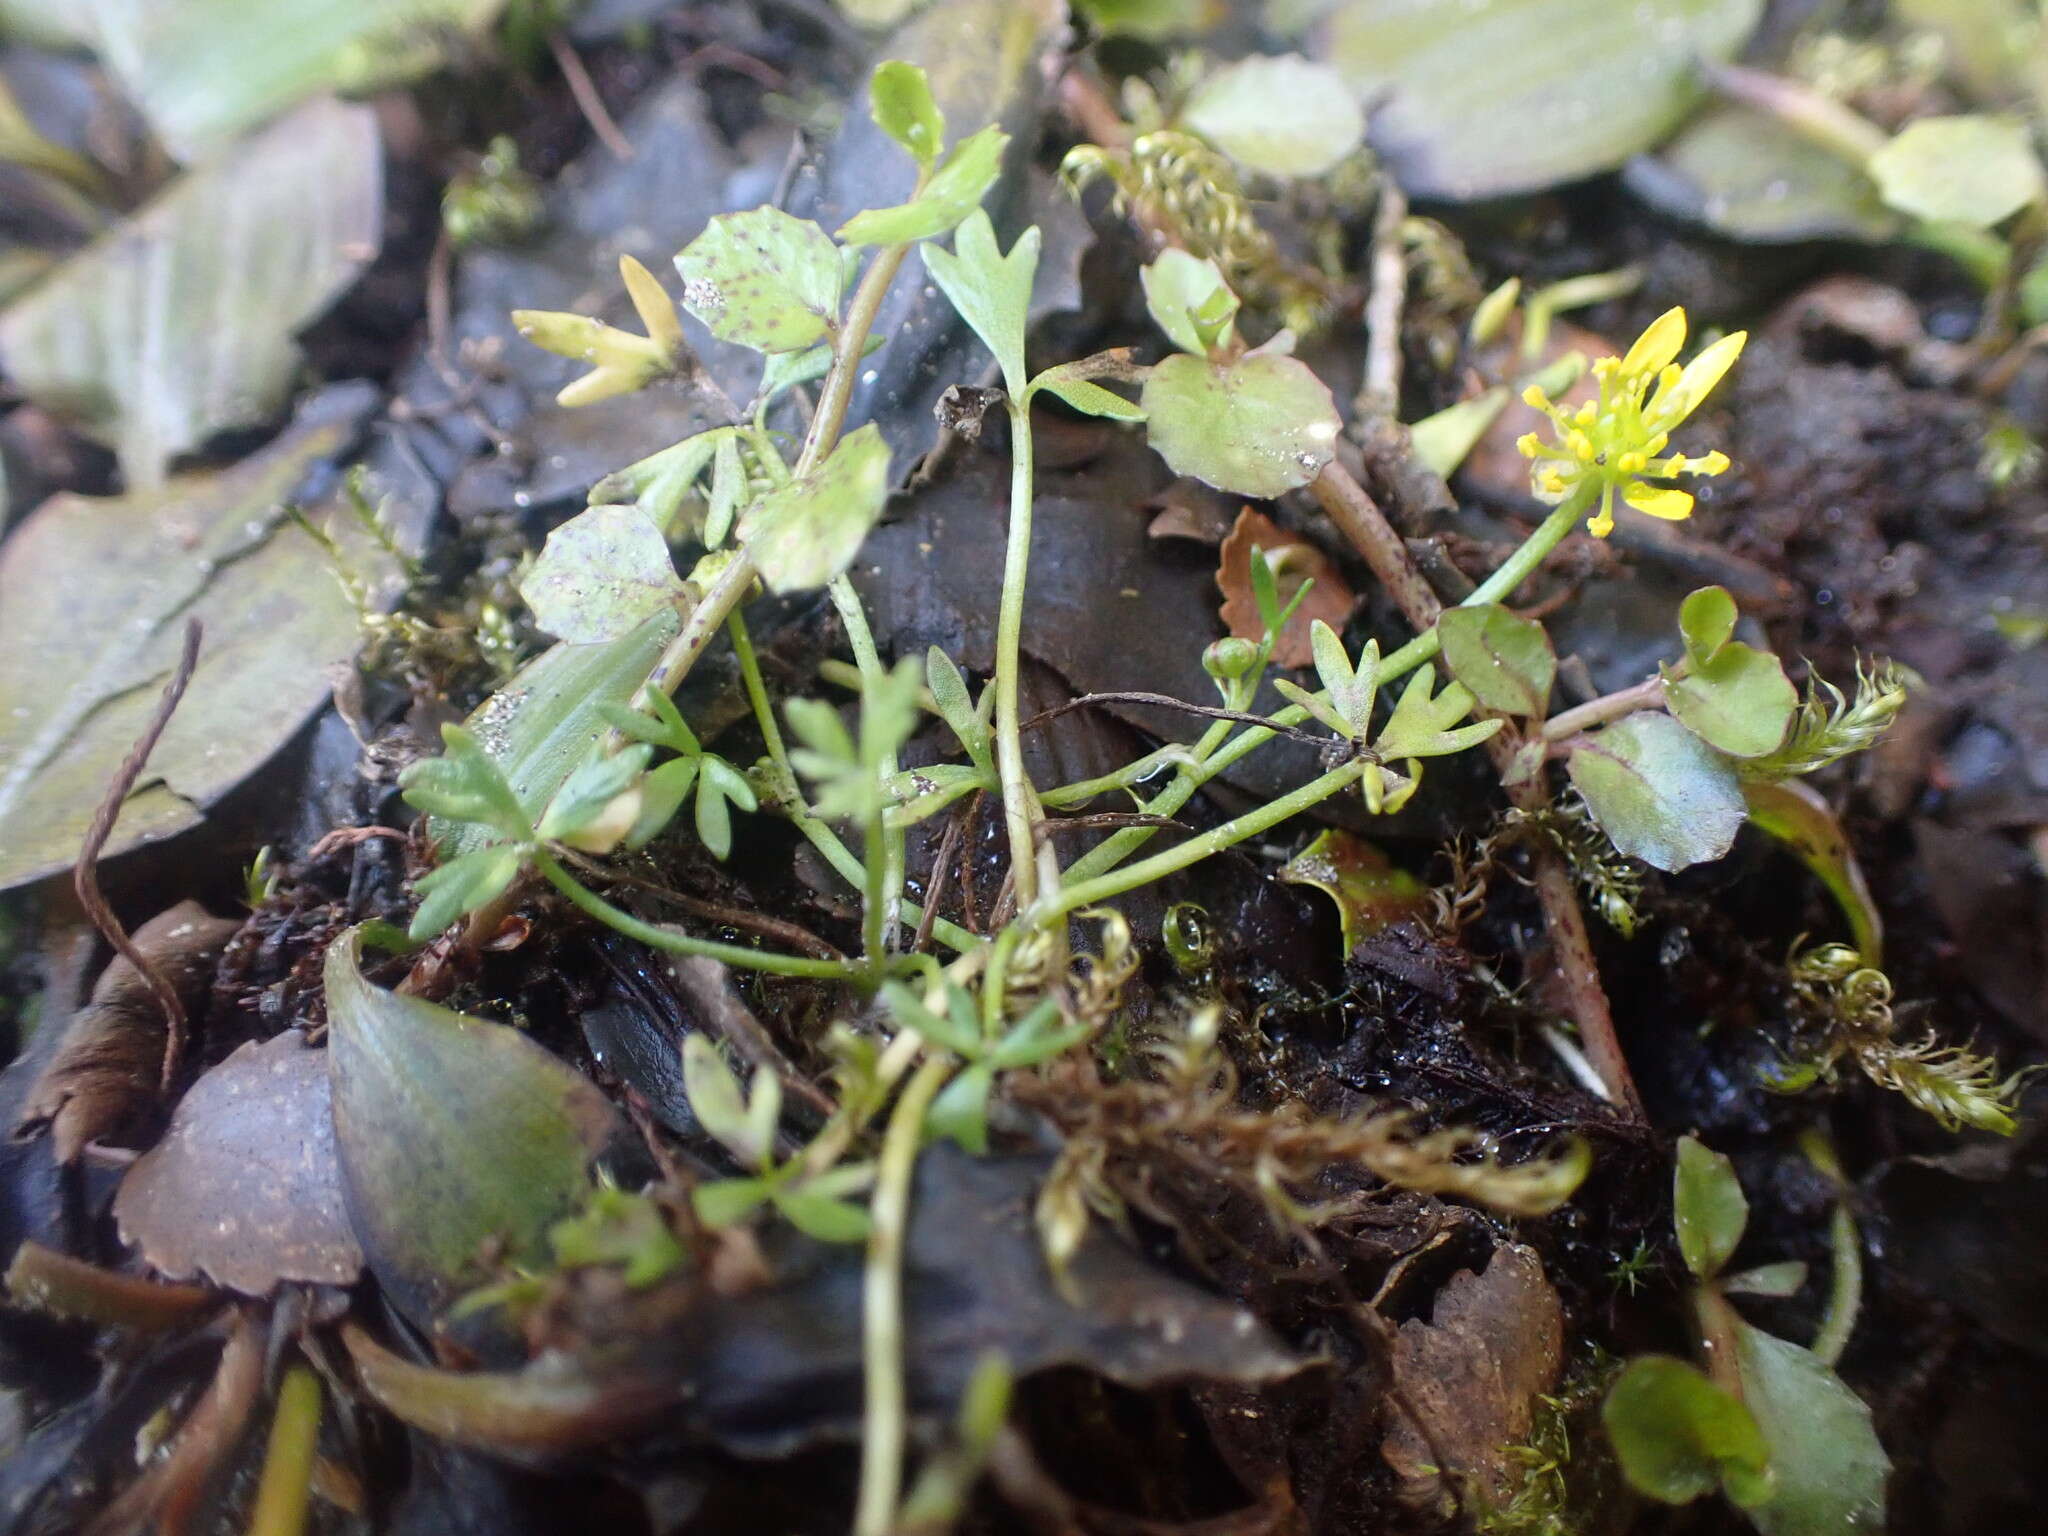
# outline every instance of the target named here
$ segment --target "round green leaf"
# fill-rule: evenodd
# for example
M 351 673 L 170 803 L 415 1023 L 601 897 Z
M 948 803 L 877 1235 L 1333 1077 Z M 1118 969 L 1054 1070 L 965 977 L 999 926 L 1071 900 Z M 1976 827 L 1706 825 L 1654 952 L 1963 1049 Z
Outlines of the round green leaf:
M 1624 182 L 1630 191 L 1663 212 L 1741 241 L 1771 243 L 1831 238 L 1881 240 L 1894 233 L 1901 219 L 1885 206 L 1872 179 L 1859 166 L 1752 107 L 1731 104 L 1705 109 L 1654 156 L 1639 156 L 1625 167 Z
M 769 587 L 779 593 L 823 586 L 850 564 L 866 535 L 879 517 L 886 499 L 889 448 L 872 422 L 845 437 L 825 462 L 808 474 L 756 500 L 740 521 L 740 534 Z
M 1225 335 L 1240 305 L 1214 262 L 1171 246 L 1141 270 L 1141 282 L 1151 316 L 1177 348 L 1192 355 L 1205 356 L 1213 342 Z
M 1764 1536 L 1836 1536 L 1855 1531 L 1880 1531 L 1884 1523 L 1884 1485 L 1891 1464 L 1874 1430 L 1869 1409 L 1818 1356 L 1804 1348 L 1757 1329 L 1737 1318 L 1734 1323 L 1736 1361 L 1746 1402 L 1769 1447 L 1776 1488 L 1747 1511 Z
M 1730 61 L 1752 31 L 1763 9 L 1762 0 L 1471 0 L 1460 3 L 1391 4 L 1386 0 L 1349 0 L 1331 20 L 1330 59 L 1361 99 L 1384 101 L 1371 118 L 1370 139 L 1409 193 L 1466 200 L 1529 191 L 1613 169 L 1668 134 L 1698 104 L 1700 60 Z
M 1681 1252 L 1688 1269 L 1701 1280 L 1711 1280 L 1724 1266 L 1738 1245 L 1746 1225 L 1748 1206 L 1728 1157 L 1712 1151 L 1694 1137 L 1685 1136 L 1678 1143 L 1674 1183 L 1675 1226 Z
M 674 259 L 684 284 L 683 305 L 718 338 L 767 353 L 798 351 L 820 341 L 837 322 L 842 270 L 839 249 L 816 224 L 798 219 L 770 206 L 718 217 Z
M 1669 872 L 1723 856 L 1729 849 L 1746 813 L 1739 782 L 1728 762 L 1670 716 L 1646 710 L 1613 724 L 1573 749 L 1567 760 L 1568 773 L 1600 826 L 1621 852 Z
M 1289 357 L 1247 356 L 1228 363 L 1182 354 L 1163 360 L 1148 377 L 1140 402 L 1147 415 L 1149 440 L 1171 468 L 1230 492 L 1269 499 L 1313 480 L 1330 460 L 1340 424 L 1330 392 L 1305 365 Z
M 875 123 L 925 167 L 933 163 L 944 145 L 945 120 L 932 95 L 924 69 L 902 60 L 889 60 L 876 67 L 869 88 L 871 115 Z
M 1487 709 L 1530 718 L 1541 718 L 1547 709 L 1556 670 L 1555 656 L 1546 632 L 1539 623 L 1519 617 L 1500 604 L 1446 609 L 1437 623 L 1446 669 Z
M 1886 203 L 1922 220 L 1989 228 L 2044 195 L 2044 175 L 2026 124 L 2015 118 L 1971 115 L 1925 118 L 1909 124 L 1872 156 L 1868 166 Z
M 1751 1502 L 1769 1492 L 1770 1451 L 1757 1422 L 1745 1405 L 1686 1361 L 1663 1355 L 1646 1355 L 1632 1360 L 1616 1380 L 1602 1406 L 1602 1420 L 1626 1480 L 1640 1492 L 1669 1504 L 1683 1504 L 1725 1485 L 1737 1502 Z
M 1695 666 L 1707 663 L 1732 639 L 1739 612 L 1732 597 L 1722 586 L 1710 586 L 1692 591 L 1682 602 L 1679 615 L 1679 625 L 1688 655 Z
M 570 643 L 602 643 L 626 634 L 680 596 L 684 586 L 674 569 L 667 543 L 653 521 L 636 506 L 594 506 L 553 530 L 535 563 L 518 585 L 541 630 Z
M 1666 686 L 1667 706 L 1673 715 L 1709 745 L 1736 758 L 1760 757 L 1775 750 L 1784 740 L 1798 706 L 1798 696 L 1777 658 L 1738 641 L 1723 644 L 1710 660 L 1682 678 L 1669 679 Z
M 1364 116 L 1358 102 L 1335 69 L 1292 55 L 1246 58 L 1211 75 L 1192 93 L 1182 116 L 1183 123 L 1249 169 L 1277 176 L 1310 177 L 1324 173 L 1357 148 L 1364 134 Z

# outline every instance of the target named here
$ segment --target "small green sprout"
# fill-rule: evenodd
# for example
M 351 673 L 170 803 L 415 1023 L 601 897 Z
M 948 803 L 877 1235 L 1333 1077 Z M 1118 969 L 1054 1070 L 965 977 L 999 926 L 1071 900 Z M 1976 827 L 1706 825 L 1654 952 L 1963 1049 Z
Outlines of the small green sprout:
M 1735 332 L 1710 345 L 1682 369 L 1674 362 L 1687 336 L 1684 309 L 1674 307 L 1654 321 L 1622 358 L 1603 358 L 1592 364 L 1600 395 L 1576 408 L 1555 404 L 1541 385 L 1531 385 L 1523 398 L 1551 419 L 1559 435 L 1549 442 L 1533 431 L 1519 439 L 1518 449 L 1535 462 L 1532 479 L 1535 495 L 1552 505 L 1564 502 L 1589 483 L 1599 486 L 1600 505 L 1587 527 L 1597 537 L 1606 537 L 1613 529 L 1613 503 L 1617 491 L 1630 507 L 1663 520 L 1681 520 L 1691 515 L 1695 498 L 1685 490 L 1650 483 L 1682 474 L 1717 475 L 1729 468 L 1729 458 L 1718 449 L 1696 459 L 1675 453 L 1663 458 L 1672 431 L 1692 415 L 1742 352 L 1747 332 Z

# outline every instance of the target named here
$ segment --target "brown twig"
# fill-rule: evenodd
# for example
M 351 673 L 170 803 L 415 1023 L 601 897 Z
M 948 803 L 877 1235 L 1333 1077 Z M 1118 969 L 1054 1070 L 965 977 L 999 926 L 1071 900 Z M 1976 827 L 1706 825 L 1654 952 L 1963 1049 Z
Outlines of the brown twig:
M 1086 815 L 1050 818 L 1034 827 L 1034 832 L 1039 840 L 1070 832 L 1140 827 L 1173 829 L 1193 833 L 1193 828 L 1171 817 L 1133 813 L 1100 813 Z
M 74 887 L 81 906 L 103 938 L 142 975 L 164 1016 L 166 1032 L 159 1088 L 167 1092 L 173 1083 L 187 1032 L 186 1010 L 176 990 L 132 940 L 101 892 L 97 871 L 99 857 L 142 770 L 180 702 L 196 667 L 203 626 L 196 617 L 186 623 L 180 658 L 147 727 L 119 767 L 85 835 L 74 876 Z
M 693 896 L 605 865 L 565 847 L 561 852 L 566 861 L 583 873 L 608 885 L 623 885 L 666 902 L 694 916 L 778 941 L 793 949 L 825 959 L 842 960 L 845 954 L 825 940 L 794 922 Z
M 1407 215 L 1407 199 L 1389 174 L 1379 177 L 1379 204 L 1375 217 L 1371 262 L 1371 281 L 1366 313 L 1368 336 L 1365 376 L 1357 397 L 1361 416 L 1398 416 L 1402 367 L 1401 328 L 1407 286 L 1407 264 L 1402 231 Z
M 1195 704 L 1170 695 L 1147 691 L 1123 690 L 1085 694 L 1040 712 L 1020 724 L 1020 733 L 1029 732 L 1074 709 L 1111 703 L 1137 704 L 1170 709 L 1207 718 L 1224 720 L 1261 727 L 1277 734 L 1319 745 L 1327 744 L 1328 736 L 1279 725 L 1264 715 Z
M 956 806 L 949 816 L 931 865 L 927 889 L 924 894 L 924 913 L 910 947 L 912 953 L 922 952 L 928 944 L 952 870 L 966 819 L 964 806 Z
M 578 107 L 597 137 L 618 161 L 629 162 L 636 158 L 634 149 L 610 114 L 582 61 L 568 41 L 558 32 L 548 34 L 548 45 Z

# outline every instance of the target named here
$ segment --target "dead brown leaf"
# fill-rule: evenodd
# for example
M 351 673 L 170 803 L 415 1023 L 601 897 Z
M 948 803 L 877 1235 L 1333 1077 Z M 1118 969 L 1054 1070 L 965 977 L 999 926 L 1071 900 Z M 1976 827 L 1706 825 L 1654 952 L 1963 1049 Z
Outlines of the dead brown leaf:
M 180 1280 L 203 1274 L 217 1283 L 252 1296 L 267 1295 L 281 1280 L 347 1286 L 358 1276 L 364 1260 L 347 1215 L 335 1145 L 327 1057 L 290 1031 L 264 1042 L 247 1044 L 199 1079 L 180 1102 L 164 1138 L 126 1173 L 113 1206 L 122 1234 L 156 1270 Z
M 60 1163 L 73 1162 L 87 1143 L 116 1131 L 157 1094 L 167 1025 L 147 979 L 127 960 L 117 956 L 100 975 L 87 1004 L 70 1017 L 62 1040 L 30 1092 L 12 1134 L 23 1136 L 49 1130 Z M 202 1001 L 220 951 L 241 925 L 237 920 L 211 917 L 197 902 L 186 900 L 157 915 L 135 932 L 132 940 L 192 1012 Z
M 1220 614 L 1231 636 L 1258 641 L 1265 628 L 1251 589 L 1251 551 L 1265 550 L 1283 606 L 1306 581 L 1313 580 L 1313 588 L 1278 636 L 1272 659 L 1278 667 L 1299 668 L 1312 664 L 1311 626 L 1319 618 L 1341 632 L 1357 599 L 1332 562 L 1319 548 L 1282 529 L 1269 518 L 1246 505 L 1222 544 L 1216 580 L 1224 599 Z
M 1439 1293 L 1430 1323 L 1414 1318 L 1400 1326 L 1394 1349 L 1394 1382 L 1418 1423 L 1397 1416 L 1386 1437 L 1381 1454 L 1398 1475 L 1403 1499 L 1418 1506 L 1433 1503 L 1443 1490 L 1438 1468 L 1454 1473 L 1484 1499 L 1503 1504 L 1514 1491 L 1514 1470 L 1506 1449 L 1528 1439 L 1535 1397 L 1554 1388 L 1563 1360 L 1563 1320 L 1560 1302 L 1532 1248 L 1507 1243 L 1497 1248 L 1483 1275 L 1460 1270 Z

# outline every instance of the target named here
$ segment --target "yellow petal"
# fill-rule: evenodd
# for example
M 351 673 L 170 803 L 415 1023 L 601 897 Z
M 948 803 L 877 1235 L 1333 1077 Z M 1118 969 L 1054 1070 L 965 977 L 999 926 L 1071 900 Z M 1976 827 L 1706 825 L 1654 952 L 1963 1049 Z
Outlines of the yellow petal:
M 685 339 L 677 317 L 674 304 L 658 281 L 643 264 L 630 255 L 621 255 L 620 260 L 621 275 L 629 296 L 651 340 L 671 355 L 679 356 L 684 349 Z
M 1704 350 L 1686 366 L 1675 383 L 1660 393 L 1655 404 L 1655 414 L 1661 427 L 1667 430 L 1690 416 L 1716 386 L 1739 356 L 1746 342 L 1747 332 L 1737 332 L 1724 337 Z
M 1686 316 L 1682 307 L 1673 307 L 1655 320 L 1635 341 L 1623 359 L 1621 371 L 1626 374 L 1655 374 L 1675 359 L 1685 340 L 1687 332 Z
M 1665 520 L 1682 520 L 1690 517 L 1694 504 L 1694 498 L 1690 493 L 1674 488 L 1655 487 L 1639 480 L 1624 485 L 1623 496 L 1628 505 L 1648 515 Z

